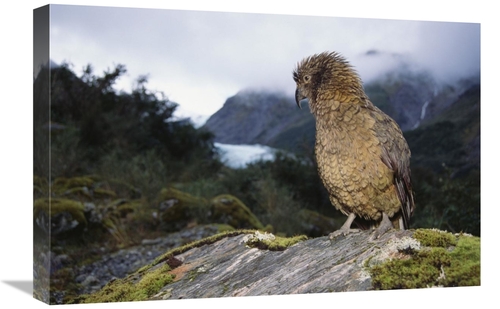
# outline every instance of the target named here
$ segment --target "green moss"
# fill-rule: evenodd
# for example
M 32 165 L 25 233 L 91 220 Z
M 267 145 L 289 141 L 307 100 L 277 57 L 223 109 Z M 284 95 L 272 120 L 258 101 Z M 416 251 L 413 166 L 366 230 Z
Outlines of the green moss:
M 241 228 L 264 229 L 263 225 L 260 221 L 250 210 L 246 205 L 237 198 L 231 195 L 226 194 L 215 197 L 211 201 L 211 208 L 213 212 L 211 221 L 226 223 L 236 228 Z
M 110 282 L 97 292 L 90 295 L 84 295 L 73 301 L 75 302 L 93 303 L 112 302 L 137 301 L 145 300 L 159 292 L 164 286 L 172 282 L 175 276 L 169 273 L 170 268 L 166 263 L 149 272 L 140 277 L 138 272 L 122 279 L 118 279 Z
M 422 288 L 436 286 L 452 287 L 459 286 L 475 286 L 480 285 L 480 238 L 464 235 L 456 236 L 450 233 L 434 230 L 416 230 L 414 236 L 424 247 L 410 255 L 407 259 L 396 259 L 374 266 L 369 270 L 372 278 L 372 284 L 375 289 L 401 289 Z
M 307 236 L 303 235 L 296 236 L 292 237 L 285 237 L 275 236 L 271 234 L 261 234 L 260 232 L 256 232 L 254 236 L 247 241 L 246 243 L 249 247 L 253 247 L 265 250 L 276 251 L 282 251 L 295 244 L 301 241 L 308 240 Z
M 207 203 L 206 199 L 202 198 L 199 198 L 171 187 L 167 188 L 165 188 L 160 191 L 159 195 L 159 199 L 162 201 L 174 199 L 177 200 L 177 204 L 182 204 L 180 205 L 188 206 L 204 204 L 206 205 Z
M 89 188 L 94 184 L 94 180 L 90 177 L 84 176 L 80 176 L 82 177 L 63 178 L 65 177 L 56 178 L 53 183 L 52 186 L 52 191 L 59 195 L 64 193 L 70 189 L 75 188 L 80 188 L 85 187 Z
M 113 200 L 113 201 L 106 205 L 107 213 L 108 211 L 108 216 L 113 216 L 118 218 L 121 217 L 125 217 L 127 214 L 137 212 L 144 206 L 144 200 L 133 200 L 121 199 Z
M 416 239 L 424 246 L 437 247 L 441 247 L 445 248 L 456 245 L 458 239 L 454 235 L 448 232 L 438 230 L 430 229 L 419 229 L 415 231 L 413 237 Z
M 450 268 L 446 272 L 446 278 L 442 280 L 442 284 L 446 286 L 480 286 L 480 238 L 468 236 L 460 236 L 456 248 L 448 254 L 452 257 Z
M 217 233 L 219 233 L 229 231 L 233 231 L 236 229 L 232 226 L 227 224 L 215 224 L 213 225 L 217 227 Z
M 170 223 L 170 226 L 175 225 L 185 225 L 190 220 L 203 218 L 206 214 L 206 207 L 208 203 L 207 199 L 196 197 L 181 191 L 174 188 L 165 188 L 160 191 L 158 198 L 158 204 L 165 202 L 172 203 L 163 211 L 162 218 L 163 222 Z M 182 226 L 176 226 L 176 229 L 184 227 Z
M 41 198 L 34 201 L 34 218 L 38 217 L 42 211 L 53 216 L 65 212 L 69 213 L 73 219 L 77 221 L 78 223 L 87 224 L 87 221 L 84 214 L 84 205 L 80 202 L 68 199 L 60 198 Z
M 91 176 L 86 176 L 67 178 L 60 177 L 55 179 L 52 185 L 52 190 L 55 195 L 62 196 L 69 196 L 73 197 L 89 199 L 96 198 L 103 199 L 116 198 L 117 194 L 113 190 L 102 188 L 103 183 L 97 181 L 101 180 L 99 176 L 93 175 L 89 175 Z
M 379 289 L 383 290 L 390 289 L 401 289 L 424 288 L 428 286 L 436 285 L 441 271 L 441 266 L 450 266 L 450 258 L 447 254 L 445 249 L 441 248 L 436 248 L 424 251 L 410 259 L 406 260 L 394 260 L 381 265 L 376 265 L 371 269 L 372 283 L 375 289 Z
M 58 195 L 67 197 L 72 198 L 84 199 L 88 200 L 92 199 L 92 194 L 90 190 L 86 187 L 74 187 L 76 188 L 71 188 L 66 190 L 63 192 L 58 192 Z
M 97 188 L 93 190 L 94 196 L 96 198 L 116 198 L 117 195 L 116 194 L 114 191 L 100 188 Z
M 167 272 L 170 271 L 170 267 L 166 264 L 154 270 L 149 272 L 144 275 L 140 281 L 136 284 L 135 291 L 131 296 L 132 300 L 142 300 L 154 295 L 162 288 L 166 285 L 172 282 L 175 276 Z

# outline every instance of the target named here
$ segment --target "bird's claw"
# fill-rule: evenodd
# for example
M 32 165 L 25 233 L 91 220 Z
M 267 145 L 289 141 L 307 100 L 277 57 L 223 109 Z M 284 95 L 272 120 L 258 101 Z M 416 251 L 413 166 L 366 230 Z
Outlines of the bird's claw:
M 378 239 L 389 230 L 393 228 L 392 224 L 388 217 L 384 212 L 383 214 L 383 218 L 379 226 L 379 227 L 376 228 L 370 238 L 371 240 L 375 240 Z

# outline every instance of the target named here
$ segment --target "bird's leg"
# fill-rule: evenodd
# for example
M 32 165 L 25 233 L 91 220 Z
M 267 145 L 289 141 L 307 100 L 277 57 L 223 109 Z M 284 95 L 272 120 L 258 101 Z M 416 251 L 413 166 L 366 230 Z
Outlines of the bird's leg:
M 332 239 L 333 239 L 341 235 L 346 235 L 350 233 L 359 232 L 359 229 L 352 229 L 350 228 L 352 223 L 356 217 L 357 216 L 353 213 L 350 213 L 347 219 L 340 229 L 337 230 L 329 234 L 329 238 Z
M 382 214 L 382 219 L 379 226 L 376 228 L 371 238 L 373 239 L 377 239 L 386 232 L 390 229 L 393 228 L 393 225 L 388 216 L 384 211 Z
M 404 222 L 402 217 L 400 218 L 399 219 L 399 229 L 401 230 L 405 230 Z

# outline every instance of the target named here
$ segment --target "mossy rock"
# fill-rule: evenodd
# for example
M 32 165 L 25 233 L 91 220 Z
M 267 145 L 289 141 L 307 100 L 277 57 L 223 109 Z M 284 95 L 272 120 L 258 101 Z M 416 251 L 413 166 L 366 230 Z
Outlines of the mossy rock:
M 258 218 L 254 215 L 246 205 L 237 198 L 231 195 L 226 194 L 215 197 L 211 200 L 210 205 L 211 214 L 210 217 L 212 222 L 228 224 L 238 229 L 255 229 L 264 230 L 265 228 Z
M 76 220 L 80 223 L 87 224 L 84 213 L 84 205 L 80 202 L 68 199 L 60 198 L 42 198 L 34 201 L 34 215 L 36 216 L 40 214 L 40 212 L 44 211 L 51 214 L 53 216 L 65 212 L 69 213 Z
M 52 187 L 52 191 L 57 195 L 61 195 L 65 194 L 68 190 L 77 188 L 81 188 L 85 187 L 89 189 L 92 187 L 95 181 L 92 177 L 82 176 L 80 177 L 74 177 L 68 178 L 62 177 L 56 178 L 53 182 Z
M 54 236 L 71 230 L 80 229 L 88 224 L 84 213 L 85 209 L 84 204 L 80 202 L 68 199 L 60 198 L 41 198 L 34 201 L 34 220 L 39 227 L 47 233 L 49 232 L 49 223 L 51 227 L 50 231 Z
M 208 213 L 208 202 L 206 199 L 193 196 L 174 188 L 169 187 L 161 190 L 158 197 L 157 202 L 160 213 L 161 211 L 161 216 L 163 228 L 169 231 L 179 230 L 187 226 L 191 222 L 195 222 L 200 223 L 204 221 Z
M 212 223 L 227 224 L 236 229 L 258 229 L 268 231 L 272 231 L 272 227 L 263 225 L 260 221 L 250 210 L 246 205 L 237 198 L 231 195 L 226 194 L 217 196 L 209 201 L 205 198 L 197 197 L 174 188 L 163 188 L 160 193 L 157 202 L 161 213 L 161 217 L 164 228 L 170 231 L 182 229 L 191 223 L 200 224 L 207 224 Z
M 63 197 L 73 199 L 77 199 L 81 201 L 93 201 L 97 199 L 102 200 L 116 199 L 117 195 L 109 186 L 107 181 L 102 180 L 102 178 L 96 175 L 88 175 L 90 176 L 85 176 L 66 178 L 61 177 L 54 180 L 52 187 L 52 191 L 55 196 Z
M 177 200 L 176 204 L 179 204 L 185 207 L 189 207 L 199 205 L 207 205 L 206 199 L 193 196 L 193 195 L 189 194 L 175 188 L 169 187 L 167 188 L 163 188 L 160 192 L 158 198 L 161 201 L 173 200 L 173 199 Z
M 465 234 L 453 234 L 439 230 L 419 229 L 413 235 L 414 239 L 420 242 L 421 246 L 419 250 L 409 250 L 409 258 L 403 259 L 395 259 L 382 264 L 373 266 L 370 270 L 373 287 L 377 289 L 404 289 L 423 288 L 437 286 L 441 287 L 480 286 L 480 238 Z

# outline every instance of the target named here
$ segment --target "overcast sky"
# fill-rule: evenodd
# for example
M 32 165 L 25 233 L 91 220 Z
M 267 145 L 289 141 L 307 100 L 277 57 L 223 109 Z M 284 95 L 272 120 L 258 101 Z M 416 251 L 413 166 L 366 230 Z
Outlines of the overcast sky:
M 237 13 L 155 9 L 54 5 L 51 10 L 51 58 L 57 63 L 67 61 L 74 65 L 73 70 L 79 75 L 86 64 L 92 64 L 97 75 L 119 63 L 127 67 L 127 75 L 121 78 L 116 88 L 130 91 L 133 81 L 140 75 L 148 74 L 150 89 L 164 92 L 172 100 L 180 104 L 183 109 L 205 115 L 211 115 L 221 107 L 227 98 L 243 89 L 250 88 L 279 90 L 292 95 L 295 87 L 291 73 L 297 62 L 306 56 L 325 51 L 338 51 L 350 60 L 365 81 L 397 63 L 398 59 L 389 55 L 397 54 L 433 71 L 439 79 L 460 77 L 480 70 L 480 25 L 472 23 L 433 22 L 266 14 Z M 386 55 L 372 59 L 361 56 L 373 48 L 382 52 Z

